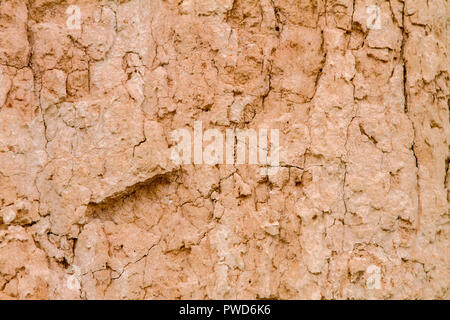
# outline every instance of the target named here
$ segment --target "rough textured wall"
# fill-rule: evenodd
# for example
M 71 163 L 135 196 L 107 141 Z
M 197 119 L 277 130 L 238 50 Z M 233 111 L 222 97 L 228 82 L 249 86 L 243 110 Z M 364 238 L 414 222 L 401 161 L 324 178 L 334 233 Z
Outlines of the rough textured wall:
M 449 141 L 449 68 L 448 45 L 449 2 L 445 0 L 141 0 L 102 1 L 84 0 L 0 0 L 0 298 L 87 299 L 237 298 L 316 299 L 380 298 L 450 298 Z M 186 128 L 192 133 L 195 121 L 201 121 L 203 129 L 279 129 L 280 162 L 275 173 L 268 175 L 256 164 L 177 164 L 171 160 L 172 130 Z

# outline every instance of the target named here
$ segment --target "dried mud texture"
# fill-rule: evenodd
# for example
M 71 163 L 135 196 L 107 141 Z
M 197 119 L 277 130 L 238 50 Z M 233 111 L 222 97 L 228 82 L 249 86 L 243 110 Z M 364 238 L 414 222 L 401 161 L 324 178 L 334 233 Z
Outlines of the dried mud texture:
M 449 299 L 450 273 L 449 174 L 449 69 L 448 44 L 449 2 L 445 0 L 148 0 L 119 1 L 0 0 L 0 298 L 39 299 L 367 299 Z M 261 176 L 259 165 L 176 165 L 170 160 L 171 132 L 179 127 L 192 129 L 194 121 L 202 121 L 204 128 L 280 129 L 281 162 L 277 175 Z M 81 30 L 68 28 L 66 9 L 72 4 L 81 8 Z M 367 28 L 369 5 L 379 6 L 381 29 Z

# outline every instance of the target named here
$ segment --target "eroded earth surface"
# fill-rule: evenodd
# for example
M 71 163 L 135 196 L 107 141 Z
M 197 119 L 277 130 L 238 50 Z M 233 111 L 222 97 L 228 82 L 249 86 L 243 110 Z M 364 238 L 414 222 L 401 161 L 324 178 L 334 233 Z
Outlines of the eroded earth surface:
M 0 0 L 0 298 L 39 299 L 299 299 L 449 299 L 450 273 L 449 174 L 449 67 L 448 46 L 449 2 L 445 0 L 136 0 L 107 1 L 79 0 Z M 280 162 L 277 173 L 265 176 L 259 165 L 179 165 L 170 160 L 171 132 L 182 127 L 192 131 L 194 121 L 201 121 L 205 129 L 278 129 L 280 133 Z

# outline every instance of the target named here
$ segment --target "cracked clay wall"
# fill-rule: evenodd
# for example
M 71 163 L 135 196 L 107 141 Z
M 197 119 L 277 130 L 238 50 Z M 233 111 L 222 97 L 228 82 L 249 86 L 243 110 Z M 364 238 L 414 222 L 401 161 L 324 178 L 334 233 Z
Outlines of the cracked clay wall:
M 449 167 L 449 2 L 445 0 L 129 0 L 115 1 L 73 0 L 0 0 L 0 298 L 39 299 L 253 299 L 260 298 L 283 299 L 449 299 L 450 273 Z M 183 129 L 194 132 L 196 122 L 206 129 L 276 130 L 279 134 L 279 165 L 247 163 L 190 164 L 173 162 L 174 130 Z

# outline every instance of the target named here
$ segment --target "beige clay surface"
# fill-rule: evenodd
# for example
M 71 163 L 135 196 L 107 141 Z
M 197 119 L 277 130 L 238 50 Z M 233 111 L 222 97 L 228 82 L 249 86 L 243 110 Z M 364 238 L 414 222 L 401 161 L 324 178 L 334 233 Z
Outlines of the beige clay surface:
M 443 0 L 79 0 L 0 0 L 0 299 L 449 299 L 450 276 L 449 161 L 449 1 Z M 181 164 L 173 160 L 174 130 L 194 131 L 194 121 L 202 125 L 201 133 L 214 128 L 225 135 L 227 129 L 279 132 L 279 163 L 270 175 L 266 165 L 257 163 Z

